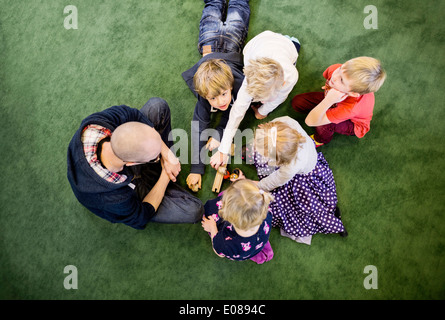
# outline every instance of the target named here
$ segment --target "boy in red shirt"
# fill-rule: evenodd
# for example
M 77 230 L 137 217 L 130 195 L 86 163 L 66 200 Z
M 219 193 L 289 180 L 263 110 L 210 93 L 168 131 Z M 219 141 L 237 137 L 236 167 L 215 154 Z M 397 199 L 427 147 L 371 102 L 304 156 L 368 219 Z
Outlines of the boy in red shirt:
M 361 139 L 370 129 L 370 122 L 372 118 L 375 99 L 374 94 L 381 86 L 385 80 L 386 73 L 381 66 L 380 61 L 370 57 L 359 57 L 350 60 L 342 64 L 336 64 L 332 65 L 325 70 L 323 75 L 326 80 L 325 86 L 323 86 L 324 92 L 312 92 L 296 95 L 292 100 L 292 106 L 297 112 L 308 113 L 305 121 L 308 126 L 315 127 L 316 133 L 310 137 L 315 141 L 317 147 L 330 142 L 335 132 L 346 135 L 354 135 Z

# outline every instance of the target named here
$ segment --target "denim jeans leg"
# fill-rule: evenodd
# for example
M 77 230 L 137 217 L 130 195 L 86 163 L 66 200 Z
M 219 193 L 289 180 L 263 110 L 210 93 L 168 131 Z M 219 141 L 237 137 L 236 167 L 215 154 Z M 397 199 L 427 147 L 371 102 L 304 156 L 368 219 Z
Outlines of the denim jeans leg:
M 170 182 L 165 192 L 164 197 L 158 209 L 156 214 L 151 220 L 152 222 L 169 223 L 195 223 L 201 219 L 203 212 L 203 205 L 201 201 L 186 191 L 176 183 Z M 170 109 L 166 101 L 161 98 L 153 97 L 140 110 L 153 124 L 155 129 L 159 132 L 163 140 L 170 149 L 173 144 L 173 141 L 168 141 L 168 136 L 171 130 L 171 118 Z M 162 168 L 160 163 L 142 165 L 140 169 L 140 177 L 136 186 L 136 192 L 141 200 L 149 193 L 156 183 L 159 178 Z
M 203 12 L 199 27 L 200 31 L 198 43 L 198 51 L 202 54 L 202 47 L 210 44 L 212 52 L 236 52 L 241 53 L 244 44 L 247 37 L 250 15 L 250 11 L 249 0 L 233 0 L 229 1 L 226 19 L 224 13 L 226 4 L 226 0 L 212 1 L 207 0 Z
M 158 209 L 156 215 L 151 220 L 152 222 L 177 224 L 178 223 L 195 223 L 201 220 L 204 213 L 204 207 L 202 201 L 185 190 L 176 183 L 170 182 L 161 204 Z
M 171 116 L 170 109 L 167 102 L 163 98 L 154 97 L 150 98 L 140 110 L 153 124 L 156 131 L 160 134 L 162 139 L 170 149 L 174 142 L 168 140 L 169 133 L 171 132 Z
M 227 6 L 227 0 L 204 0 L 205 5 L 203 10 L 202 17 L 201 19 L 205 19 L 209 16 L 211 16 L 220 21 L 223 21 L 226 14 Z
M 205 4 L 199 26 L 198 50 L 202 55 L 202 47 L 206 45 L 211 45 L 212 49 L 212 52 L 215 52 L 219 46 L 218 41 L 219 43 L 220 38 L 219 36 L 221 32 L 227 4 L 226 5 L 226 0 L 204 0 Z
M 176 183 L 170 182 L 167 187 L 162 201 L 155 215 L 150 221 L 152 222 L 178 224 L 179 223 L 195 223 L 201 220 L 204 210 L 202 201 L 188 192 Z M 142 201 L 155 185 L 161 173 L 162 169 L 160 163 L 153 163 L 136 166 L 140 168 L 135 168 L 132 170 L 138 169 L 139 178 L 132 180 L 136 187 L 135 191 L 139 199 Z
M 247 37 L 249 25 L 250 15 L 250 11 L 249 0 L 231 0 L 228 7 L 227 16 L 224 26 L 224 33 L 227 40 L 224 46 L 225 51 L 230 52 L 237 52 L 241 53 L 243 46 L 244 48 L 245 41 Z

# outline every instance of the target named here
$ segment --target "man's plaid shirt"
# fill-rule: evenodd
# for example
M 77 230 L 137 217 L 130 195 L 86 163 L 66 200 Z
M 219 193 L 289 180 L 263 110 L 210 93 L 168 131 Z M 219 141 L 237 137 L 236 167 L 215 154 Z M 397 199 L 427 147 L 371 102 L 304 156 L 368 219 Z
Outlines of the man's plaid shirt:
M 96 153 L 99 142 L 103 139 L 107 137 L 111 137 L 111 131 L 104 127 L 97 125 L 92 124 L 84 128 L 81 138 L 83 145 L 85 156 L 92 169 L 101 177 L 109 182 L 114 183 L 120 183 L 124 182 L 127 178 L 127 176 L 112 172 L 103 167 L 101 163 L 98 158 Z

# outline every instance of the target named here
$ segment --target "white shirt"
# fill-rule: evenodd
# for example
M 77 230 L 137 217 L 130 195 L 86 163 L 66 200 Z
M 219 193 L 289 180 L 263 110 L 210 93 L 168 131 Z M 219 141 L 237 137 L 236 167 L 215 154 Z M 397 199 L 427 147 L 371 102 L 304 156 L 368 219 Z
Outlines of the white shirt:
M 258 187 L 263 190 L 270 191 L 285 184 L 293 178 L 297 174 L 306 174 L 312 171 L 315 167 L 317 163 L 317 154 L 314 142 L 308 135 L 298 122 L 288 116 L 283 116 L 273 120 L 273 122 L 278 121 L 284 122 L 290 127 L 298 131 L 306 140 L 297 152 L 296 156 L 289 164 L 281 166 L 278 170 L 273 171 L 270 175 L 264 178 L 258 183 Z
M 264 31 L 250 40 L 245 47 L 243 51 L 244 59 L 244 65 L 248 66 L 252 60 L 262 57 L 270 58 L 276 61 L 282 66 L 284 74 L 284 83 L 281 89 L 266 101 L 263 101 L 263 105 L 257 111 L 263 115 L 267 115 L 279 105 L 284 102 L 295 85 L 298 80 L 298 72 L 295 66 L 298 57 L 298 53 L 294 45 L 290 39 L 280 34 L 269 31 Z M 222 153 L 229 154 L 232 142 L 240 123 L 251 104 L 253 97 L 248 94 L 246 89 L 247 83 L 245 78 L 238 92 L 236 101 L 232 107 L 227 125 L 226 126 L 221 143 L 218 149 Z

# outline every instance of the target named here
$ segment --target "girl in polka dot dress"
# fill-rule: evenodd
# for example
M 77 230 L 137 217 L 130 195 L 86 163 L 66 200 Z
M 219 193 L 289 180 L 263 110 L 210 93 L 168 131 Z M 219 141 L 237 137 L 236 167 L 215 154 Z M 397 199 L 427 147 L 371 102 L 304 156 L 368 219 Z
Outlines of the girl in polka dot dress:
M 257 169 L 257 173 L 259 178 L 258 187 L 271 192 L 275 199 L 270 208 L 273 216 L 272 225 L 281 228 L 281 234 L 302 243 L 310 244 L 312 236 L 317 233 L 338 233 L 342 236 L 347 236 L 346 231 L 340 218 L 340 213 L 337 207 L 337 199 L 336 188 L 333 174 L 321 151 L 317 154 L 314 142 L 307 134 L 296 120 L 286 116 L 277 118 L 270 122 L 259 126 L 255 133 L 253 158 L 253 162 Z
M 224 191 L 222 197 L 207 201 L 205 205 L 205 215 L 202 221 L 203 229 L 208 232 L 212 240 L 213 249 L 218 256 L 227 258 L 233 260 L 243 260 L 250 259 L 260 264 L 272 259 L 273 255 L 273 251 L 270 245 L 269 240 L 272 218 L 272 216 L 268 209 L 269 205 L 273 198 L 269 192 L 266 192 L 258 188 L 256 183 L 242 176 L 239 180 L 235 181 L 229 188 Z

